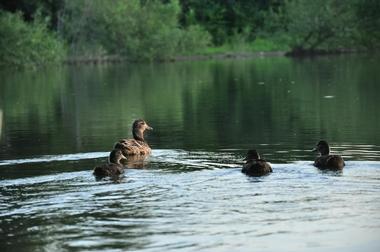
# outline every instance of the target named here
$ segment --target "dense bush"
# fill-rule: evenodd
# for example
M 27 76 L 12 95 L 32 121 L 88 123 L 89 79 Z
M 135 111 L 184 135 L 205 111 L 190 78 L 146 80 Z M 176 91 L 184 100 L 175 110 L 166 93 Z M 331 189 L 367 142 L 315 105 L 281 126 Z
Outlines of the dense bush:
M 288 1 L 285 6 L 286 12 L 288 15 L 288 21 L 287 25 L 288 31 L 292 38 L 290 46 L 294 51 L 315 50 L 319 48 L 324 49 L 348 48 L 352 46 L 354 35 L 356 31 L 356 18 L 353 7 L 347 4 L 342 4 L 341 0 L 317 0 L 313 1 L 299 0 Z
M 380 49 L 380 0 L 267 0 L 263 1 L 241 0 L 222 1 L 218 0 L 56 0 L 43 1 L 37 0 L 18 0 L 16 1 L 0 1 L 0 64 L 22 65 L 27 64 L 40 64 L 59 60 L 66 55 L 63 45 L 67 45 L 69 56 L 96 58 L 106 55 L 121 56 L 131 60 L 167 60 L 179 54 L 216 53 L 231 51 L 257 51 L 290 50 L 294 52 L 345 49 Z
M 194 26 L 187 29 L 180 29 L 178 22 L 178 17 L 180 10 L 177 0 L 165 4 L 158 1 L 147 1 L 143 4 L 138 0 L 117 0 L 110 4 L 106 1 L 98 0 L 91 1 L 81 0 L 77 1 L 67 1 L 65 10 L 62 17 L 62 36 L 68 39 L 72 54 L 77 55 L 97 52 L 102 53 L 122 55 L 134 60 L 149 59 L 164 59 L 169 58 L 176 53 L 183 51 L 192 50 L 197 47 L 207 46 L 209 40 L 209 35 L 199 27 Z
M 24 22 L 21 16 L 21 13 L 17 13 L 13 14 L 8 12 L 0 11 L 0 65 L 14 65 L 43 64 L 49 62 L 60 61 L 65 54 L 64 46 L 51 31 L 48 30 L 46 22 L 40 17 L 37 15 L 32 23 L 28 23 Z
M 356 9 L 356 14 L 358 18 L 358 27 L 359 31 L 358 38 L 360 44 L 368 48 L 373 49 L 380 49 L 380 1 L 376 0 L 362 0 L 357 2 Z

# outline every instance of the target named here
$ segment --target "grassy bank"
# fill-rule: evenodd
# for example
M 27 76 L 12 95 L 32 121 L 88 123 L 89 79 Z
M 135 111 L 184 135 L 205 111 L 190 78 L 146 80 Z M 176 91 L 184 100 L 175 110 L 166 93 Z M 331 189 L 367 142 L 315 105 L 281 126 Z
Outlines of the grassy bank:
M 157 59 L 153 59 L 153 61 L 172 61 L 195 60 L 215 59 L 234 58 L 248 58 L 266 56 L 283 56 L 290 50 L 289 46 L 280 39 L 275 39 L 257 38 L 252 42 L 236 41 L 230 42 L 220 46 L 205 46 L 199 48 L 195 47 L 191 50 L 184 50 L 165 58 Z M 73 55 L 64 60 L 64 63 L 73 64 L 98 64 L 107 63 L 132 62 L 141 62 L 147 60 L 143 57 L 139 58 L 133 57 L 133 58 L 120 55 L 104 55 L 96 53 L 83 56 L 77 56 Z

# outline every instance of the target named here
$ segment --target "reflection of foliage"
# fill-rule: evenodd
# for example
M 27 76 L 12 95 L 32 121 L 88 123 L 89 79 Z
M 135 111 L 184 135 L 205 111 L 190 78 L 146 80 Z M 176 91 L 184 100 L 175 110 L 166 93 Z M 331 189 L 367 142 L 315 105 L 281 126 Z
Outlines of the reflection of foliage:
M 82 66 L 46 70 L 43 74 L 26 72 L 4 78 L 4 85 L 0 85 L 0 106 L 4 113 L 3 141 L 10 141 L 10 145 L 16 145 L 13 138 L 7 137 L 9 132 L 17 131 L 25 144 L 16 149 L 20 151 L 29 148 L 42 153 L 54 153 L 105 150 L 112 148 L 113 143 L 120 138 L 131 136 L 130 128 L 133 120 L 140 117 L 145 119 L 156 129 L 148 134 L 147 140 L 155 148 L 177 148 L 200 149 L 231 148 L 250 148 L 257 144 L 293 143 L 293 148 L 305 149 L 305 143 L 314 144 L 316 138 L 326 138 L 338 141 L 378 143 L 380 140 L 376 131 L 380 122 L 372 115 L 377 113 L 377 99 L 378 87 L 374 78 L 377 64 L 359 57 L 341 57 L 298 61 L 287 58 L 268 58 L 252 60 L 187 62 L 153 65 L 141 64 L 98 67 Z M 324 96 L 335 96 L 325 100 Z M 37 139 L 40 144 L 36 148 Z
M 46 70 L 39 72 L 30 71 L 20 72 L 16 74 L 12 73 L 4 76 L 2 85 L 0 89 L 0 105 L 6 112 L 5 117 L 16 119 L 18 124 L 23 125 L 31 122 L 37 124 L 41 122 L 51 121 L 54 122 L 56 114 L 56 106 L 59 102 L 61 93 L 64 91 L 65 85 L 64 75 L 57 68 L 57 71 L 50 71 Z M 41 123 L 38 130 L 43 131 L 47 131 L 49 126 L 45 123 Z M 5 123 L 8 122 L 4 118 Z
M 2 133 L 3 119 L 3 113 L 1 109 L 0 110 L 0 140 L 1 138 Z

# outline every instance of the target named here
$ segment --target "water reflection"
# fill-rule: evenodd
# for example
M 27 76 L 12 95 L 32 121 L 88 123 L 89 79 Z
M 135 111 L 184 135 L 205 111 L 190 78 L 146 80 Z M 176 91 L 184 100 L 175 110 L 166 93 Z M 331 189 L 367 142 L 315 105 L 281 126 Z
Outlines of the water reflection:
M 145 118 L 155 125 L 158 130 L 145 137 L 153 148 L 217 150 L 227 148 L 248 149 L 260 144 L 281 144 L 285 148 L 278 151 L 307 148 L 322 138 L 340 145 L 346 143 L 379 145 L 380 139 L 377 130 L 380 125 L 379 117 L 373 116 L 378 113 L 377 95 L 379 86 L 375 84 L 379 73 L 373 66 L 378 59 L 369 59 L 360 55 L 346 57 L 324 57 L 311 60 L 295 60 L 287 58 L 267 58 L 251 60 L 188 62 L 154 65 L 79 66 L 45 70 L 41 73 L 27 72 L 4 76 L 4 81 L 0 88 L 0 104 L 4 112 L 0 157 L 4 159 L 63 153 L 103 151 L 110 150 L 117 139 L 130 136 L 130 126 L 135 118 Z
M 128 168 L 143 168 L 147 165 L 149 161 L 148 162 L 149 155 L 134 155 L 132 156 L 128 156 L 126 160 L 122 160 L 122 163 Z
M 323 251 L 337 247 L 350 250 L 354 246 L 367 246 L 374 252 L 379 243 L 377 234 L 380 230 L 379 208 L 380 161 L 348 161 L 342 173 L 322 172 L 312 166 L 312 161 L 299 161 L 292 163 L 271 163 L 274 171 L 270 176 L 258 178 L 248 177 L 241 173 L 241 156 L 246 152 L 236 151 L 214 151 L 154 150 L 144 169 L 127 169 L 123 177 L 116 182 L 112 180 L 95 181 L 90 169 L 22 178 L 0 180 L 1 192 L 0 216 L 2 237 L 1 241 L 2 247 L 22 250 L 37 249 L 49 249 L 81 251 L 86 250 L 119 250 L 166 251 L 184 249 L 203 251 L 239 248 L 243 250 L 250 249 L 258 244 L 263 251 L 276 251 L 281 248 L 272 241 L 279 241 L 291 251 L 304 251 L 313 242 L 315 251 Z M 87 167 L 88 159 L 78 160 L 80 166 Z M 69 161 L 60 161 L 68 165 Z
M 355 250 L 378 251 L 380 226 L 380 187 L 380 144 L 378 106 L 379 59 L 360 55 L 297 60 L 286 58 L 266 58 L 253 60 L 188 62 L 154 65 L 77 66 L 2 74 L 0 89 L 0 135 L 0 251 L 67 250 L 73 251 L 108 250 L 176 251 L 180 249 L 197 251 L 248 250 L 255 248 L 261 251 L 303 251 L 308 248 L 316 251 Z M 130 136 L 130 126 L 135 118 L 146 118 L 156 129 L 145 136 L 154 152 L 144 159 L 129 159 L 125 173 L 119 180 L 95 180 L 92 171 L 94 166 L 105 161 L 116 140 Z M 333 152 L 343 155 L 347 165 L 341 173 L 321 171 L 312 166 L 315 156 L 310 151 L 319 139 L 329 140 Z M 240 172 L 247 149 L 256 148 L 271 164 L 274 173 L 262 178 L 249 178 Z
M 1 108 L 0 111 L 0 141 L 2 136 L 3 121 L 3 112 Z

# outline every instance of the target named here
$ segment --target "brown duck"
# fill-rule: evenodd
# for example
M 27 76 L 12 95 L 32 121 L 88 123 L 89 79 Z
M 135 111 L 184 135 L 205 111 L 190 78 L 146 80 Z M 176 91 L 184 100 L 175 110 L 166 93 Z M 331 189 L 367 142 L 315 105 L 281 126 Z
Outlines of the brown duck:
M 144 131 L 147 130 L 153 130 L 153 128 L 148 125 L 144 120 L 140 119 L 136 120 L 135 120 L 132 126 L 133 139 L 122 139 L 118 142 L 115 144 L 114 148 L 116 149 L 120 149 L 125 156 L 136 155 L 147 155 L 151 153 L 151 149 L 146 141 L 145 142 L 144 135 Z
M 313 165 L 321 169 L 339 170 L 343 169 L 345 165 L 344 161 L 342 157 L 338 155 L 330 155 L 330 149 L 329 145 L 326 141 L 323 140 L 319 141 L 315 148 L 312 150 L 315 152 L 319 152 L 320 156 L 316 158 Z
M 123 155 L 121 150 L 115 149 L 110 152 L 108 163 L 104 165 L 95 167 L 93 171 L 93 174 L 98 177 L 115 176 L 122 174 L 124 172 L 124 168 L 120 161 L 127 158 Z
M 249 150 L 245 159 L 244 159 L 246 162 L 243 166 L 242 172 L 250 176 L 261 176 L 266 175 L 272 172 L 274 172 L 273 171 L 270 165 L 263 159 L 261 159 L 259 153 L 255 150 Z

